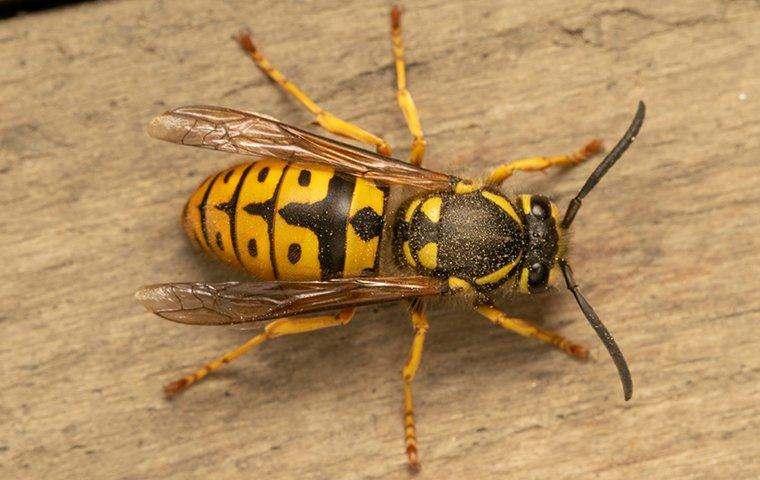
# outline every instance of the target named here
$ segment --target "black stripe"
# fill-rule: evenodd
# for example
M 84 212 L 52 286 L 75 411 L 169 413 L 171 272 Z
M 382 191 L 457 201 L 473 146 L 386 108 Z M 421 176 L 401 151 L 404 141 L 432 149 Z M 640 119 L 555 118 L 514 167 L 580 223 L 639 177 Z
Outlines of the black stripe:
M 267 222 L 269 246 L 270 246 L 270 261 L 272 265 L 275 279 L 279 278 L 275 255 L 275 247 L 273 235 L 274 225 L 274 210 L 281 185 L 287 171 L 290 167 L 287 163 L 279 179 L 272 196 L 264 202 L 256 202 L 248 204 L 243 208 L 248 214 L 261 217 Z M 264 167 L 259 173 L 258 179 L 261 183 L 262 179 L 261 173 L 265 170 L 269 173 L 269 167 Z
M 230 201 L 216 206 L 223 211 L 229 216 L 230 226 L 230 235 L 234 253 L 239 263 L 245 268 L 245 264 L 243 263 L 239 252 L 238 243 L 236 236 L 236 212 L 240 194 L 246 178 L 250 170 L 256 164 L 252 163 L 243 171 Z
M 383 193 L 383 207 L 382 211 L 383 223 L 383 231 L 385 226 L 386 211 L 388 199 L 390 191 L 390 187 L 387 185 L 376 185 Z M 379 270 L 379 265 L 380 259 L 382 252 L 382 231 L 381 231 L 377 249 L 375 255 L 373 269 L 376 274 Z
M 319 249 L 318 256 L 322 280 L 342 277 L 346 254 L 346 244 L 348 217 L 355 187 L 356 179 L 352 177 L 334 174 L 329 181 L 327 194 L 322 200 L 312 203 L 291 203 L 281 208 L 278 212 L 288 224 L 307 228 L 317 235 Z
M 201 202 L 198 207 L 200 216 L 201 226 L 202 231 L 204 239 L 206 246 L 209 250 L 213 251 L 210 244 L 207 227 L 206 218 L 206 211 L 205 211 L 208 199 L 210 192 L 219 176 L 221 175 L 221 172 L 217 173 L 210 182 L 204 194 Z
M 275 254 L 274 231 L 274 203 L 273 203 L 271 220 L 269 221 L 268 228 L 268 236 L 270 244 L 270 259 L 273 269 L 275 279 L 279 279 L 279 274 Z M 287 171 L 291 168 L 288 163 L 283 170 L 276 187 L 273 193 L 272 200 L 276 201 L 279 195 L 279 192 Z

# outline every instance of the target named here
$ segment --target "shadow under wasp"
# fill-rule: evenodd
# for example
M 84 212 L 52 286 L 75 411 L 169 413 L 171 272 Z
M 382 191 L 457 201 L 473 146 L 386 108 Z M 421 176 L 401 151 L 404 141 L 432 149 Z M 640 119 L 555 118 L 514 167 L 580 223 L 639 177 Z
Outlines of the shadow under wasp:
M 426 301 L 443 295 L 468 298 L 475 311 L 504 328 L 554 345 L 573 356 L 586 358 L 588 349 L 524 320 L 512 317 L 494 306 L 493 297 L 506 290 L 530 294 L 546 290 L 560 275 L 617 366 L 626 401 L 632 396 L 632 381 L 625 359 L 611 335 L 578 288 L 567 260 L 567 233 L 585 197 L 629 147 L 643 123 L 646 107 L 640 101 L 635 117 L 623 137 L 596 168 L 560 218 L 558 207 L 545 196 L 530 194 L 509 198 L 498 187 L 516 171 L 535 171 L 578 164 L 601 149 L 601 142 L 596 139 L 574 153 L 550 157 L 535 157 L 513 161 L 496 168 L 482 184 L 421 167 L 426 144 L 416 107 L 407 87 L 399 9 L 391 11 L 391 34 L 397 84 L 397 100 L 413 138 L 409 163 L 394 159 L 386 141 L 322 109 L 262 56 L 245 30 L 236 37 L 240 46 L 270 78 L 314 114 L 317 124 L 332 133 L 374 146 L 376 153 L 304 131 L 261 114 L 213 106 L 190 106 L 174 109 L 152 120 L 148 129 L 150 136 L 171 142 L 252 156 L 258 160 L 231 167 L 207 178 L 189 199 L 182 217 L 187 235 L 207 253 L 248 272 L 260 281 L 215 283 L 174 283 L 142 287 L 135 296 L 151 311 L 167 320 L 196 325 L 252 324 L 263 327 L 261 333 L 202 368 L 164 387 L 167 395 L 174 395 L 268 339 L 348 324 L 358 307 L 401 300 L 409 302 L 414 335 L 411 350 L 403 369 L 405 445 L 410 467 L 419 467 L 411 385 L 419 365 L 429 324 L 425 309 Z

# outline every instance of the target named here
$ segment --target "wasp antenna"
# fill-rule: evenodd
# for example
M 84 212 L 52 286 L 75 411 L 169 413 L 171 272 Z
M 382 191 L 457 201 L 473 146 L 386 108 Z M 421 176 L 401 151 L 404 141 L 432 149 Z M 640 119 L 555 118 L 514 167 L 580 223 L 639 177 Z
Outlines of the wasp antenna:
M 606 173 L 610 169 L 629 147 L 636 137 L 643 123 L 645 115 L 645 105 L 643 101 L 640 101 L 635 115 L 630 126 L 622 138 L 598 166 L 589 177 L 584 185 L 576 196 L 569 204 L 561 225 L 563 229 L 567 229 L 573 221 L 577 213 L 581 206 L 582 200 L 599 182 Z
M 625 401 L 629 401 L 632 396 L 633 385 L 631 375 L 626 361 L 616 342 L 611 334 L 603 324 L 591 306 L 578 289 L 578 286 L 574 279 L 571 268 L 564 259 L 560 259 L 559 264 L 561 268 L 568 288 L 573 294 L 579 306 L 589 322 L 607 349 L 613 360 L 617 368 L 623 388 Z

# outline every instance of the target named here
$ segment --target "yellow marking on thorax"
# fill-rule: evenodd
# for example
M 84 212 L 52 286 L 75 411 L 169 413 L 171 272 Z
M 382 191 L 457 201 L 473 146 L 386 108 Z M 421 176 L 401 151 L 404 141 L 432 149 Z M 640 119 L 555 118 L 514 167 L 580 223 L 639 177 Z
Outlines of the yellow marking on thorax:
M 511 262 L 503 267 L 491 273 L 481 277 L 477 278 L 475 281 L 476 284 L 481 285 L 496 283 L 503 279 L 512 271 L 519 261 L 521 257 L 521 252 L 515 260 Z
M 469 282 L 465 280 L 458 277 L 452 276 L 448 278 L 448 285 L 450 290 L 457 292 L 462 292 L 471 291 L 472 287 Z
M 346 248 L 343 277 L 359 276 L 366 269 L 373 269 L 377 258 L 380 237 L 375 237 L 365 242 L 356 233 L 350 222 L 347 226 Z M 382 217 L 384 213 L 384 193 L 371 181 L 357 178 L 349 212 L 349 219 L 359 211 L 368 206 L 376 213 Z
M 421 265 L 427 269 L 432 270 L 437 267 L 437 259 L 438 247 L 437 243 L 429 242 L 422 247 L 417 253 L 417 256 Z
M 408 241 L 406 241 L 402 243 L 402 248 L 406 262 L 413 267 L 414 267 L 418 266 L 411 252 L 410 246 Z
M 433 196 L 425 201 L 419 209 L 429 218 L 431 222 L 438 223 L 440 219 L 441 214 L 442 198 L 439 196 Z
M 409 221 L 410 223 L 414 213 L 421 202 L 421 199 L 417 199 L 413 200 L 408 206 L 405 212 L 404 219 L 408 224 Z
M 240 191 L 236 211 L 236 241 L 241 260 L 247 271 L 253 275 L 263 280 L 275 280 L 275 274 L 271 259 L 271 246 L 268 223 L 263 217 L 246 212 L 244 208 L 250 204 L 261 204 L 273 198 L 283 172 L 288 164 L 278 160 L 264 160 L 255 163 L 249 172 Z
M 508 200 L 500 196 L 486 190 L 481 192 L 484 197 L 492 202 L 498 206 L 508 214 L 520 227 L 522 230 L 523 225 L 521 220 Z
M 455 186 L 454 190 L 456 194 L 462 194 L 471 193 L 479 188 L 469 181 L 464 180 L 458 182 Z
M 306 186 L 301 186 L 298 181 L 301 171 L 306 169 L 299 166 L 292 166 L 285 171 L 276 201 L 274 227 L 274 239 L 275 260 L 279 279 L 308 280 L 312 279 L 316 280 L 321 278 L 321 267 L 318 259 L 319 247 L 318 238 L 314 232 L 308 228 L 290 225 L 280 214 L 279 210 L 289 204 L 298 203 L 315 203 L 325 198 L 328 193 L 329 181 L 334 175 L 334 171 L 327 169 L 321 169 L 310 167 L 306 170 L 310 171 L 310 183 Z M 294 264 L 289 258 L 289 252 L 300 251 Z

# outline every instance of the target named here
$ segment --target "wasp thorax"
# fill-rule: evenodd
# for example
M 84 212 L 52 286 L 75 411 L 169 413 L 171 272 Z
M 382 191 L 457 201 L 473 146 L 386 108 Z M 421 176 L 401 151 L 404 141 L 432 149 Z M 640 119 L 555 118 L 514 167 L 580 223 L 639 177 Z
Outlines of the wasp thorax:
M 395 222 L 394 237 L 395 256 L 400 265 L 412 268 L 421 274 L 447 279 L 451 287 L 458 289 L 492 290 L 511 278 L 521 258 L 526 242 L 523 220 L 510 201 L 498 192 L 482 189 L 465 193 L 436 192 L 415 197 L 400 209 Z

